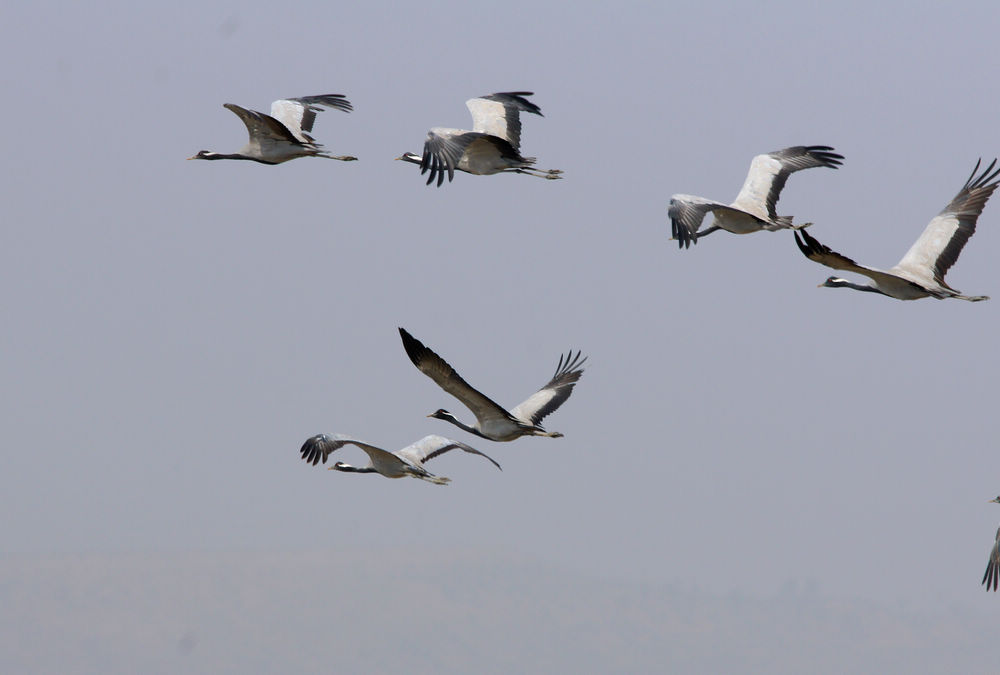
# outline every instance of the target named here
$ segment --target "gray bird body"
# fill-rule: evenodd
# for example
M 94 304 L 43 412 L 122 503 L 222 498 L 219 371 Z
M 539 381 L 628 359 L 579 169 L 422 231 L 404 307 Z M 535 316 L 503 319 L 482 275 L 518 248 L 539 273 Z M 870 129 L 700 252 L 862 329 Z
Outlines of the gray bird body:
M 270 115 L 247 109 L 227 102 L 224 107 L 236 114 L 245 124 L 248 134 L 248 141 L 237 153 L 225 154 L 204 150 L 187 159 L 219 160 L 224 159 L 247 160 L 270 165 L 282 163 L 296 158 L 310 156 L 349 161 L 357 160 L 351 156 L 336 156 L 326 153 L 310 134 L 317 114 L 323 106 L 348 112 L 352 111 L 352 105 L 340 93 L 278 100 L 272 103 Z
M 734 201 L 728 205 L 712 200 L 692 195 L 676 194 L 671 197 L 667 214 L 671 221 L 672 236 L 682 249 L 697 243 L 698 239 L 720 229 L 736 234 L 746 234 L 763 230 L 772 231 L 789 228 L 798 229 L 809 225 L 792 225 L 792 216 L 779 216 L 776 212 L 776 204 L 789 175 L 800 170 L 818 167 L 836 168 L 842 164 L 843 156 L 836 153 L 828 146 L 796 146 L 754 157 L 744 184 Z M 703 230 L 699 229 L 708 213 L 713 215 L 713 225 Z
M 502 442 L 511 441 L 526 435 L 554 437 L 562 437 L 562 433 L 546 431 L 541 425 L 541 421 L 566 401 L 583 372 L 582 365 L 586 360 L 579 352 L 561 357 L 555 373 L 548 383 L 520 404 L 508 411 L 488 397 L 471 386 L 445 361 L 402 328 L 398 328 L 405 348 L 414 365 L 443 389 L 456 398 L 472 411 L 476 418 L 475 424 L 469 425 L 459 420 L 446 410 L 440 409 L 428 416 L 448 421 L 468 432 L 487 439 Z
M 453 449 L 460 449 L 466 452 L 483 456 L 500 469 L 500 465 L 490 457 L 466 444 L 437 435 L 429 435 L 414 443 L 396 452 L 391 452 L 342 434 L 321 434 L 310 438 L 304 443 L 300 451 L 303 459 L 314 465 L 320 462 L 325 464 L 330 454 L 346 445 L 353 445 L 362 449 L 369 457 L 370 465 L 366 467 L 355 467 L 339 461 L 329 469 L 345 472 L 362 473 L 377 473 L 388 478 L 412 477 L 443 485 L 451 482 L 449 478 L 436 476 L 425 469 L 424 463 Z
M 920 236 L 896 265 L 886 271 L 862 265 L 822 244 L 807 232 L 795 232 L 796 243 L 804 255 L 813 261 L 834 269 L 852 272 L 868 277 L 870 281 L 865 284 L 856 284 L 838 277 L 830 277 L 821 285 L 829 287 L 846 287 L 861 291 L 878 293 L 900 300 L 913 300 L 928 297 L 939 299 L 952 298 L 973 301 L 987 300 L 989 296 L 966 296 L 948 285 L 944 278 L 975 230 L 977 221 L 990 197 L 1000 182 L 1000 169 L 994 170 L 995 160 L 977 176 L 981 164 L 978 160 L 972 173 L 960 191 L 940 213 L 930 221 Z
M 473 130 L 436 127 L 430 129 L 424 144 L 423 154 L 405 153 L 396 159 L 416 164 L 421 167 L 421 174 L 429 172 L 426 185 L 436 182 L 440 188 L 446 175 L 451 182 L 456 170 L 475 175 L 489 175 L 504 172 L 522 173 L 550 179 L 560 178 L 561 170 L 540 170 L 532 167 L 537 159 L 520 155 L 520 135 L 521 127 L 519 115 L 521 111 L 541 115 L 540 107 L 525 98 L 533 92 L 502 92 L 469 99 L 466 104 L 473 118 Z

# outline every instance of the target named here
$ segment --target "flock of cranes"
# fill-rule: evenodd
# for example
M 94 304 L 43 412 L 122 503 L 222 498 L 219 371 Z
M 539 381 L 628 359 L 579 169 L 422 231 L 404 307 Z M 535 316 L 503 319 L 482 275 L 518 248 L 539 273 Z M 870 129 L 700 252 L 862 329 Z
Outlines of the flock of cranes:
M 504 172 L 520 173 L 550 179 L 560 179 L 562 171 L 557 169 L 543 170 L 534 168 L 535 158 L 520 155 L 520 111 L 542 116 L 540 108 L 526 98 L 533 92 L 501 92 L 470 99 L 466 103 L 473 117 L 473 131 L 436 127 L 429 130 L 421 156 L 408 152 L 395 159 L 420 165 L 421 174 L 429 172 L 427 186 L 436 181 L 439 188 L 447 175 L 449 181 L 453 181 L 455 169 L 475 175 L 488 175 Z M 341 93 L 276 100 L 269 115 L 228 103 L 223 106 L 235 113 L 246 124 L 249 141 L 238 153 L 226 154 L 203 150 L 188 159 L 218 160 L 223 159 L 250 160 L 265 164 L 277 164 L 301 157 L 313 156 L 348 161 L 357 160 L 352 156 L 333 156 L 322 151 L 322 146 L 309 135 L 321 106 L 349 112 L 354 108 Z
M 429 377 L 440 387 L 463 403 L 476 416 L 476 423 L 470 426 L 460 421 L 443 408 L 427 416 L 448 421 L 466 431 L 485 439 L 500 442 L 512 441 L 522 436 L 536 435 L 556 438 L 564 435 L 557 432 L 547 432 L 540 424 L 541 420 L 562 405 L 568 398 L 583 372 L 581 367 L 586 358 L 581 358 L 580 352 L 561 357 L 554 376 L 547 384 L 513 409 L 507 411 L 470 385 L 440 357 L 401 327 L 399 331 L 406 353 L 417 368 Z M 444 485 L 451 479 L 436 476 L 425 469 L 423 463 L 454 448 L 485 457 L 499 469 L 500 465 L 495 460 L 466 444 L 437 435 L 428 436 L 394 453 L 342 435 L 321 434 L 307 439 L 300 451 L 303 459 L 314 464 L 325 463 L 332 452 L 348 444 L 358 446 L 368 454 L 371 463 L 368 467 L 358 468 L 339 462 L 329 468 L 343 472 L 378 473 L 388 478 L 413 477 Z
M 793 224 L 793 217 L 777 215 L 777 202 L 790 174 L 801 170 L 820 167 L 837 169 L 845 158 L 829 146 L 793 146 L 754 157 L 743 186 L 731 205 L 692 195 L 676 194 L 670 198 L 668 211 L 673 239 L 683 249 L 697 243 L 699 239 L 720 229 L 736 234 L 793 229 L 799 250 L 809 259 L 832 268 L 868 276 L 868 284 L 858 284 L 831 275 L 821 286 L 850 288 L 904 300 L 932 297 L 982 301 L 989 296 L 965 296 L 945 283 L 944 276 L 974 232 L 979 215 L 999 183 L 995 160 L 977 176 L 980 161 L 958 194 L 929 224 L 897 265 L 886 271 L 861 265 L 825 246 L 804 230 L 813 223 Z M 541 109 L 527 98 L 532 92 L 498 92 L 467 100 L 466 104 L 473 118 L 473 130 L 434 127 L 428 131 L 421 156 L 408 151 L 395 159 L 419 165 L 422 174 L 428 174 L 427 185 L 452 181 L 456 170 L 476 175 L 515 172 L 548 179 L 562 179 L 562 170 L 534 168 L 535 158 L 520 155 L 521 111 L 541 116 Z M 349 112 L 354 108 L 341 93 L 274 100 L 269 115 L 228 103 L 223 105 L 243 120 L 248 132 L 248 142 L 239 152 L 230 154 L 203 150 L 188 159 L 239 159 L 274 165 L 301 157 L 319 157 L 353 162 L 357 157 L 330 155 L 310 134 L 317 114 L 324 107 Z M 712 226 L 701 228 L 707 214 L 713 214 Z
M 695 196 L 676 194 L 671 197 L 668 211 L 673 237 L 682 249 L 697 243 L 699 238 L 721 229 L 737 234 L 746 234 L 763 230 L 792 229 L 799 249 L 808 259 L 834 269 L 848 271 L 869 277 L 869 284 L 857 284 L 831 275 L 821 286 L 850 288 L 862 291 L 879 293 L 899 300 L 913 300 L 927 297 L 961 299 L 973 302 L 987 300 L 989 296 L 966 296 L 947 285 L 944 277 L 973 233 L 986 202 L 1000 183 L 996 159 L 978 175 L 982 161 L 977 161 L 972 173 L 956 196 L 928 225 L 897 265 L 886 271 L 861 265 L 821 244 L 804 229 L 813 223 L 794 225 L 792 216 L 777 216 L 776 204 L 790 174 L 803 169 L 819 167 L 838 168 L 845 158 L 828 146 L 796 146 L 754 157 L 742 190 L 730 205 Z M 704 218 L 710 212 L 715 220 L 710 228 L 700 229 Z
M 996 158 L 981 173 L 979 160 L 964 185 L 943 210 L 935 216 L 899 262 L 887 271 L 862 265 L 824 245 L 805 230 L 813 223 L 793 224 L 792 216 L 777 215 L 777 202 L 790 174 L 807 168 L 840 168 L 845 158 L 828 145 L 793 146 L 754 157 L 743 186 L 731 204 L 682 193 L 671 196 L 668 209 L 672 236 L 684 250 L 718 229 L 738 234 L 791 229 L 800 252 L 811 260 L 828 267 L 868 277 L 868 283 L 858 284 L 832 275 L 821 286 L 872 292 L 901 300 L 956 298 L 973 302 L 988 300 L 988 296 L 965 296 L 943 280 L 968 241 L 987 202 L 1000 183 Z M 520 155 L 521 112 L 543 116 L 539 107 L 527 99 L 533 92 L 498 92 L 467 100 L 466 104 L 473 118 L 472 130 L 431 127 L 420 155 L 408 152 L 395 159 L 418 165 L 428 185 L 452 181 L 456 170 L 475 175 L 514 172 L 552 180 L 563 178 L 561 169 L 535 169 L 536 158 Z M 562 433 L 546 431 L 540 423 L 567 400 L 583 372 L 584 358 L 580 352 L 562 355 L 550 381 L 510 411 L 467 383 L 444 359 L 400 327 L 404 350 L 414 365 L 446 392 L 462 402 L 476 418 L 473 424 L 462 422 L 444 408 L 427 415 L 448 422 L 473 435 L 496 442 L 510 442 L 524 436 L 563 437 Z M 224 103 L 247 126 L 248 142 L 237 153 L 227 154 L 203 150 L 188 159 L 253 161 L 273 165 L 301 157 L 318 157 L 352 162 L 357 157 L 330 155 L 311 135 L 316 116 L 324 107 L 350 113 L 353 105 L 340 93 L 275 100 L 267 114 Z M 500 469 L 495 459 L 464 443 L 432 434 L 394 453 L 342 434 L 320 434 L 306 440 L 300 451 L 304 461 L 325 464 L 330 454 L 349 444 L 367 453 L 370 465 L 360 468 L 338 461 L 329 468 L 341 472 L 376 473 L 388 478 L 412 477 L 443 485 L 451 480 L 428 472 L 423 463 L 456 448 L 483 457 Z M 1000 532 L 998 528 L 982 584 L 995 592 L 1000 584 Z M 708 213 L 714 217 L 710 227 L 702 227 Z

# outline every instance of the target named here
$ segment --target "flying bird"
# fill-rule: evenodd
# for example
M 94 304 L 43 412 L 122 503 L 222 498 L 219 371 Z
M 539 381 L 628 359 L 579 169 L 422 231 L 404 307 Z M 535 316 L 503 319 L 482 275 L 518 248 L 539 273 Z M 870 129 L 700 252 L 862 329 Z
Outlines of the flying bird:
M 542 116 L 540 108 L 526 98 L 534 92 L 501 92 L 470 99 L 465 103 L 473 117 L 473 131 L 436 127 L 429 130 L 421 156 L 408 152 L 395 159 L 420 165 L 421 174 L 428 172 L 427 186 L 437 180 L 437 187 L 441 186 L 447 173 L 449 182 L 453 180 L 455 169 L 477 175 L 488 175 L 503 172 L 521 173 L 549 179 L 561 179 L 562 170 L 542 170 L 533 168 L 537 158 L 520 155 L 520 140 L 521 126 L 518 114 L 522 111 Z
M 354 445 L 362 449 L 369 457 L 371 463 L 366 467 L 355 467 L 339 461 L 328 469 L 333 470 L 358 473 L 377 473 L 388 478 L 401 478 L 407 476 L 424 480 L 441 485 L 449 483 L 451 478 L 437 476 L 427 471 L 422 464 L 427 461 L 456 448 L 466 452 L 483 456 L 500 469 L 500 465 L 495 460 L 466 444 L 437 435 L 430 435 L 396 452 L 390 452 L 351 437 L 339 434 L 321 434 L 307 439 L 300 450 L 303 459 L 315 465 L 321 461 L 325 464 L 329 455 L 345 445 Z
M 265 164 L 277 164 L 300 157 L 312 156 L 353 162 L 357 157 L 331 155 L 322 150 L 322 145 L 316 142 L 310 134 L 316 117 L 322 106 L 349 112 L 354 108 L 341 93 L 276 100 L 272 103 L 270 115 L 247 109 L 228 102 L 223 106 L 236 114 L 246 125 L 249 137 L 248 143 L 235 154 L 225 154 L 204 150 L 187 159 L 218 160 L 223 159 L 250 160 Z
M 938 299 L 955 298 L 976 302 L 989 299 L 988 296 L 967 296 L 950 287 L 944 280 L 945 275 L 955 262 L 966 243 L 975 231 L 977 221 L 987 201 L 1000 182 L 995 180 L 1000 173 L 1000 169 L 994 170 L 995 160 L 977 177 L 981 162 L 977 161 L 975 168 L 963 187 L 947 206 L 926 227 L 921 235 L 897 264 L 885 271 L 858 264 L 854 260 L 831 250 L 804 231 L 795 232 L 796 243 L 804 255 L 814 261 L 834 269 L 852 272 L 869 277 L 870 281 L 865 284 L 856 284 L 841 278 L 831 276 L 820 286 L 852 288 L 856 290 L 878 293 L 901 300 L 913 300 L 930 296 Z
M 792 225 L 792 216 L 777 216 L 776 204 L 789 176 L 796 171 L 817 167 L 838 168 L 844 158 L 828 146 L 795 146 L 754 157 L 744 184 L 735 200 L 729 205 L 693 195 L 676 194 L 671 197 L 668 212 L 671 222 L 672 240 L 677 240 L 680 248 L 687 248 L 692 244 L 696 244 L 699 238 L 721 229 L 737 234 L 746 234 L 762 230 L 799 229 L 812 224 Z M 707 213 L 713 213 L 713 226 L 699 230 Z
M 986 570 L 982 582 L 988 592 L 992 584 L 992 590 L 996 592 L 1000 578 L 1000 529 L 998 529 L 995 539 L 994 545 L 990 553 Z M 997 498 L 990 500 L 990 503 L 1000 503 L 1000 495 Z
M 468 384 L 449 364 L 402 328 L 398 328 L 407 354 L 416 367 L 447 392 L 456 398 L 472 411 L 477 421 L 471 426 L 457 419 L 448 410 L 440 409 L 427 416 L 447 421 L 475 435 L 494 441 L 511 441 L 523 436 L 563 437 L 563 433 L 546 431 L 539 423 L 548 415 L 554 411 L 566 401 L 583 372 L 582 365 L 587 359 L 578 351 L 575 357 L 571 350 L 565 357 L 561 356 L 555 374 L 547 384 L 516 407 L 508 411 Z

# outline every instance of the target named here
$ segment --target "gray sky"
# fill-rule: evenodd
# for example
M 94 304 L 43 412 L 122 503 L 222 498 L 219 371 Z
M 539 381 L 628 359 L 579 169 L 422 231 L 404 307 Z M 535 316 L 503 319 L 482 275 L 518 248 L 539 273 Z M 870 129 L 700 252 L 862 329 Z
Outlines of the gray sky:
M 0 477 L 0 507 L 6 514 L 0 572 L 9 610 L 60 636 L 64 653 L 12 638 L 0 654 L 0 665 L 82 672 L 155 672 L 150 656 L 180 643 L 190 670 L 222 672 L 228 646 L 269 633 L 274 616 L 296 619 L 286 591 L 324 600 L 304 612 L 313 642 L 255 640 L 257 660 L 227 662 L 240 673 L 278 663 L 308 671 L 384 650 L 373 670 L 400 668 L 409 653 L 433 672 L 486 671 L 498 643 L 516 639 L 537 671 L 664 667 L 801 672 L 805 660 L 787 645 L 789 624 L 808 658 L 837 652 L 830 671 L 993 664 L 993 647 L 978 626 L 995 624 L 999 599 L 978 586 L 999 517 L 995 420 L 1000 284 L 991 262 L 1000 244 L 1000 203 L 990 203 L 948 281 L 963 292 L 996 296 L 990 303 L 903 301 L 816 287 L 830 272 L 800 256 L 789 232 L 713 236 L 684 252 L 668 241 L 667 200 L 675 191 L 730 201 L 755 154 L 797 144 L 830 144 L 847 157 L 842 169 L 805 171 L 790 178 L 779 207 L 833 248 L 870 265 L 890 267 L 963 184 L 977 158 L 999 155 L 995 2 L 922 8 L 906 3 L 623 4 L 509 3 L 489 18 L 468 2 L 411 5 L 301 3 L 279 22 L 270 3 L 180 3 L 165 7 L 16 4 L 6 10 L 0 37 L 8 95 L 0 282 L 0 410 L 6 465 Z M 570 401 L 545 422 L 566 437 L 491 444 L 424 415 L 439 407 L 462 408 L 408 363 L 395 327 L 404 326 L 502 404 L 514 405 L 548 379 L 562 351 L 581 348 L 591 359 Z M 468 127 L 467 97 L 532 89 L 546 117 L 523 119 L 522 150 L 567 179 L 460 175 L 442 189 L 427 188 L 415 167 L 391 159 L 419 149 L 429 126 Z M 199 149 L 236 152 L 246 133 L 224 102 L 266 111 L 275 97 L 346 93 L 355 113 L 323 112 L 313 134 L 333 152 L 361 158 L 352 164 L 305 159 L 274 167 L 245 162 L 184 162 Z M 299 460 L 301 441 L 319 432 L 347 433 L 393 450 L 434 432 L 471 442 L 504 466 L 453 453 L 435 460 L 430 470 L 454 479 L 449 487 L 327 472 Z M 112 631 L 138 604 L 148 635 L 125 639 L 132 663 L 103 658 Z M 175 606 L 177 590 L 222 579 L 229 559 L 246 583 Z M 358 626 L 409 632 L 400 647 L 385 647 Z M 571 647 L 592 629 L 607 638 L 578 653 Z M 64 588 L 61 605 L 38 589 Z

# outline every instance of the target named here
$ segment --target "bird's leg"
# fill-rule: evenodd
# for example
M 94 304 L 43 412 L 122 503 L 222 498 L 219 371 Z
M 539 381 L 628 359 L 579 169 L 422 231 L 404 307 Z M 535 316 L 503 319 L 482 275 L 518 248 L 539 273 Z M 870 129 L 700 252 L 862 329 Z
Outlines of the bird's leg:
M 562 172 L 558 170 L 543 172 L 542 170 L 523 168 L 516 168 L 512 170 L 517 173 L 521 173 L 541 178 L 552 180 L 562 178 L 561 174 Z
M 811 222 L 809 222 L 798 225 L 793 225 L 792 224 L 791 229 L 796 230 L 804 229 L 814 224 Z
M 447 477 L 441 477 L 424 470 L 411 469 L 406 470 L 410 475 L 416 478 L 422 479 L 439 485 L 446 485 L 450 483 L 451 479 Z

